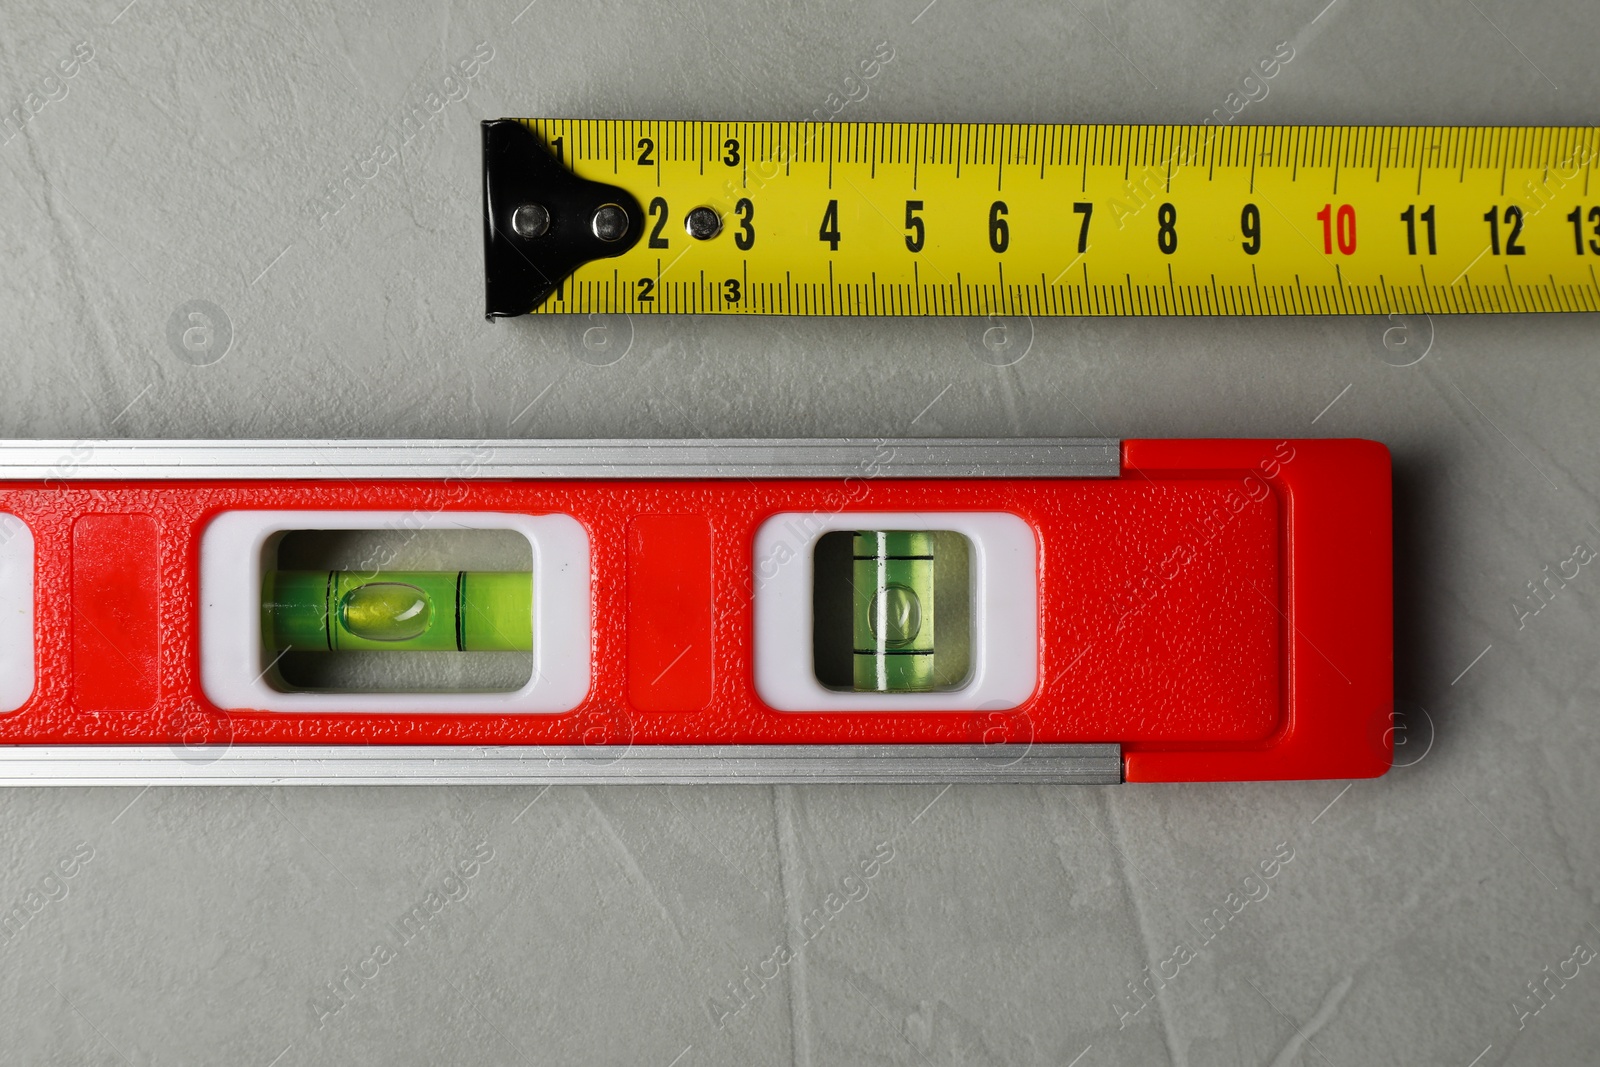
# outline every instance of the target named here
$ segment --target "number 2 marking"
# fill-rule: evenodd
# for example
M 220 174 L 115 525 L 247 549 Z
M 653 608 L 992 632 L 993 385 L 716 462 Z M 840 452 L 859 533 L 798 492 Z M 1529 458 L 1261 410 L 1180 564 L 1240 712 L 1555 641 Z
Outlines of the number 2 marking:
M 668 203 L 663 197 L 656 197 L 651 200 L 648 210 L 649 214 L 658 218 L 651 231 L 647 247 L 654 248 L 668 248 L 668 241 L 662 234 L 668 218 Z

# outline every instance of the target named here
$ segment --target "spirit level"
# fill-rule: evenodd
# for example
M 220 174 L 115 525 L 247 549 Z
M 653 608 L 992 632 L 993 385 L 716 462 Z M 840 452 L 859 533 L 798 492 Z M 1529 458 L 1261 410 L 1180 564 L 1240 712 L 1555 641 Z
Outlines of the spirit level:
M 1158 781 L 1373 776 L 1389 767 L 1392 666 L 1389 454 L 1363 441 L 1030 441 L 300 442 L 0 442 L 0 780 L 10 783 L 170 781 Z M 438 531 L 511 543 L 524 563 L 485 568 Z M 366 537 L 390 546 L 360 561 L 306 556 L 324 542 L 354 554 Z M 395 681 L 401 664 L 437 667 L 424 682 Z M 492 671 L 488 681 L 449 674 L 463 664 Z
M 538 312 L 853 315 L 1292 315 L 1600 310 L 1600 185 L 1592 185 L 1600 143 L 1596 127 L 1390 127 L 1003 125 L 503 119 L 483 123 L 487 312 L 492 317 Z

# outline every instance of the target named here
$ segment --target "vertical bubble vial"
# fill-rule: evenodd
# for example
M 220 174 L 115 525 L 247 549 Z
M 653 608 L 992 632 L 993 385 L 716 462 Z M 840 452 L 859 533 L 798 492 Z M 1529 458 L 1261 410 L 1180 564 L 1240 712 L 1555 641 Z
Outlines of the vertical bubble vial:
M 934 537 L 927 531 L 861 531 L 854 535 L 852 579 L 853 595 L 854 687 L 859 692 L 916 692 L 932 690 L 936 685 L 935 670 Z

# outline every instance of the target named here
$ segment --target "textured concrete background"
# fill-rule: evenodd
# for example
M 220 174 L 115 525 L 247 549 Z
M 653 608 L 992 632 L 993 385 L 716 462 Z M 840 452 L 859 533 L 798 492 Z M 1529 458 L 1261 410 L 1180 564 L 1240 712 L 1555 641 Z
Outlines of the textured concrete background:
M 1600 548 L 1600 356 L 1593 319 L 1012 322 L 1002 354 L 980 345 L 985 321 L 540 320 L 487 325 L 481 317 L 477 120 L 502 115 L 808 118 L 882 40 L 896 56 L 841 119 L 1198 122 L 1284 39 L 1297 52 L 1241 122 L 1587 123 L 1595 119 L 1600 8 L 1561 0 L 1023 3 L 683 3 L 655 10 L 603 0 L 208 5 L 181 0 L 32 3 L 0 9 L 0 104 L 32 115 L 0 148 L 1 436 L 1362 435 L 1388 442 L 1397 460 L 1399 692 L 1407 715 L 1402 767 L 1380 781 L 1156 788 L 490 788 L 19 790 L 0 795 L 0 907 L 45 899 L 21 930 L 0 936 L 0 1062 L 79 1064 L 537 1063 L 718 1064 L 1561 1064 L 1594 1062 L 1600 1000 L 1600 882 L 1596 622 L 1600 578 L 1587 570 L 1519 629 L 1514 599 L 1580 542 Z M 348 202 L 325 192 L 431 91 L 449 100 Z M 1143 1004 L 1176 950 L 1231 893 L 1251 901 Z M 189 350 L 169 342 L 169 322 L 193 299 L 215 306 L 216 334 Z M 445 902 L 423 928 L 398 935 L 394 926 L 433 892 Z M 444 80 L 477 50 L 472 79 Z M 78 49 L 71 79 L 44 80 Z

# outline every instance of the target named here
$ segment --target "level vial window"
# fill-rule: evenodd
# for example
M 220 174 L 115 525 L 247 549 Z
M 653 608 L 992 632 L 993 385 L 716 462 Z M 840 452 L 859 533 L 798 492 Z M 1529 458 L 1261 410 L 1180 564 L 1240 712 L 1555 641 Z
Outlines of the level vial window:
M 893 530 L 845 531 L 827 533 L 817 541 L 814 555 L 813 630 L 814 668 L 818 681 L 830 689 L 874 693 L 912 693 L 945 691 L 962 687 L 971 672 L 970 544 L 963 535 L 949 531 Z
M 535 644 L 532 559 L 527 539 L 510 530 L 300 530 L 282 535 L 261 576 L 261 636 L 273 686 L 286 691 L 494 691 L 516 690 L 529 681 Z

